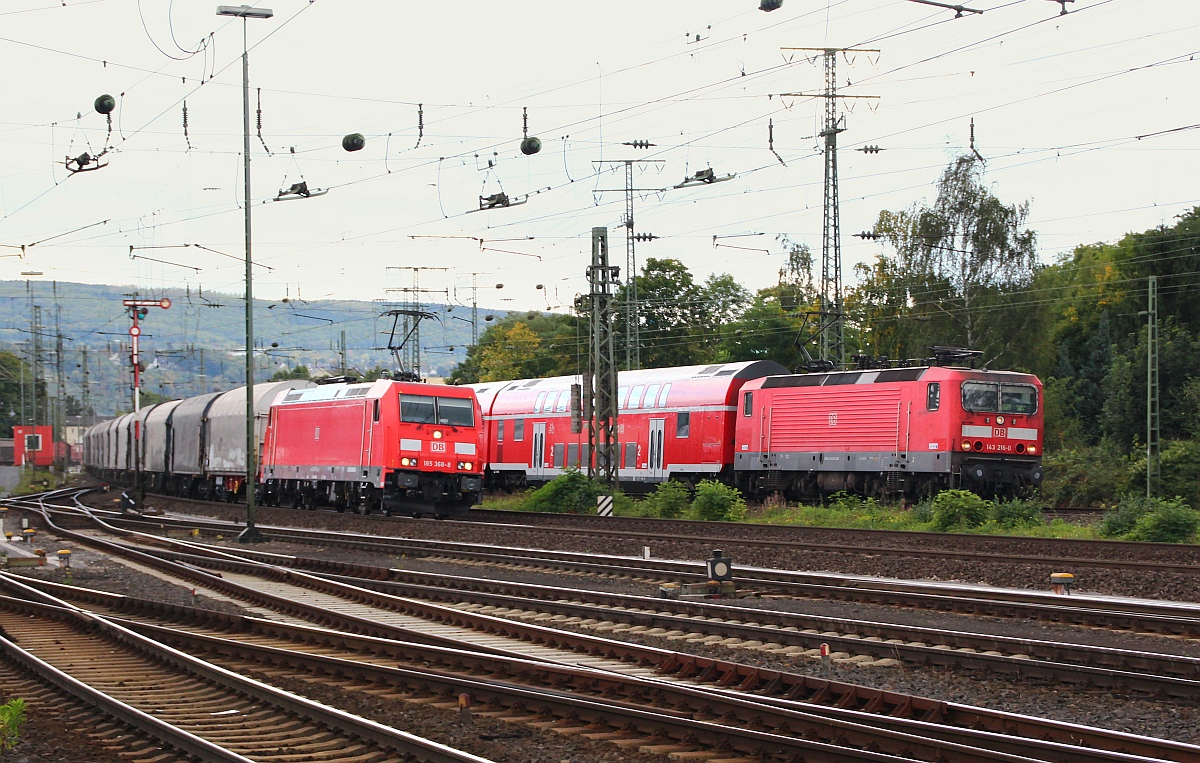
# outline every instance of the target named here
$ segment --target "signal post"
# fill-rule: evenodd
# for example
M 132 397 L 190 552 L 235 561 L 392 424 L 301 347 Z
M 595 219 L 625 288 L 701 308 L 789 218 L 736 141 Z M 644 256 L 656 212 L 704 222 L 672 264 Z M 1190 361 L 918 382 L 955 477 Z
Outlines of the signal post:
M 140 414 L 140 375 L 142 368 L 140 361 L 139 342 L 141 331 L 138 321 L 146 316 L 149 308 L 154 307 L 168 310 L 172 303 L 168 297 L 157 300 L 135 299 L 124 299 L 123 303 L 132 318 L 132 324 L 129 330 L 131 351 L 130 356 L 133 373 L 133 395 L 135 420 L 133 428 L 134 436 L 134 461 L 135 479 L 133 499 L 135 508 L 140 511 L 144 506 L 144 489 L 141 466 L 142 460 L 142 444 Z M 122 512 L 127 508 L 123 500 L 120 505 Z

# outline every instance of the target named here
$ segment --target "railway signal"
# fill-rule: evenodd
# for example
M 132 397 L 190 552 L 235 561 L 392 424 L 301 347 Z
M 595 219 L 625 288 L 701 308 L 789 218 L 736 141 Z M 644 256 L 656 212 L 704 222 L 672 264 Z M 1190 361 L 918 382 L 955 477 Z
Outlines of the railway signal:
M 138 321 L 146 318 L 151 307 L 170 309 L 171 301 L 167 296 L 158 300 L 146 299 L 126 299 L 121 302 L 127 309 L 133 322 L 129 329 L 130 341 L 130 359 L 133 372 L 133 384 L 134 418 L 133 426 L 135 477 L 133 504 L 139 511 L 144 505 L 144 490 L 141 478 L 141 433 L 140 410 L 140 373 L 146 367 L 140 362 L 139 343 L 141 331 Z M 120 506 L 123 513 L 127 507 L 123 501 Z

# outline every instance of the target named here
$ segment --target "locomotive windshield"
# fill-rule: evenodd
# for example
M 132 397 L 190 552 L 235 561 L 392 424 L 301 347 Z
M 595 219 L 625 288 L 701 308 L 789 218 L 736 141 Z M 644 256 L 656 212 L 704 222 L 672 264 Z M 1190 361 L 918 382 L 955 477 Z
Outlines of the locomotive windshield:
M 962 404 L 965 411 L 974 412 L 1018 414 L 1027 415 L 1036 413 L 1038 406 L 1037 390 L 1033 385 L 969 381 L 962 383 Z
M 401 421 L 407 423 L 473 427 L 474 423 L 473 413 L 474 408 L 472 399 L 400 394 Z
M 466 398 L 458 398 L 440 397 L 436 398 L 437 406 L 437 420 L 439 424 L 445 425 L 470 427 L 474 426 L 473 413 L 473 400 Z

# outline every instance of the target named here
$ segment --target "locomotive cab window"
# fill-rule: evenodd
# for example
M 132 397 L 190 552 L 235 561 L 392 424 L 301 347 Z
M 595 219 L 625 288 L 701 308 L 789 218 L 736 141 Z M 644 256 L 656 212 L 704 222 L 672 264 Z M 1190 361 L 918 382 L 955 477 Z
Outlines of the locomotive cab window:
M 474 427 L 474 420 L 473 416 L 474 410 L 473 401 L 468 398 L 460 398 L 440 397 L 435 399 L 437 404 L 437 422 L 442 425 L 469 427 Z
M 435 397 L 423 395 L 412 395 L 400 394 L 401 421 L 406 423 L 431 424 L 435 422 Z
M 745 392 L 743 399 L 743 416 L 748 417 L 752 415 L 752 392 Z
M 939 410 L 940 404 L 940 383 L 936 382 L 932 382 L 927 385 L 927 411 L 935 411 Z
M 1032 385 L 967 381 L 962 384 L 962 402 L 964 410 L 971 412 L 1020 414 L 1027 415 L 1035 413 L 1038 409 L 1037 389 Z
M 1034 413 L 1038 410 L 1037 389 L 1033 385 L 1019 384 L 1001 384 L 1000 400 L 1002 413 L 1029 415 Z

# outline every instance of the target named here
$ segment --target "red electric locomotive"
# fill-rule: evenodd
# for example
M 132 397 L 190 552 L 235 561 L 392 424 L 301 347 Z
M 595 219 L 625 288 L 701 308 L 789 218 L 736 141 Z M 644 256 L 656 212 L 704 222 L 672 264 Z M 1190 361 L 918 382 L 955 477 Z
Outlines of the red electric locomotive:
M 618 473 L 622 488 L 632 492 L 645 491 L 668 478 L 695 483 L 701 479 L 730 478 L 735 406 L 741 385 L 769 374 L 787 374 L 787 368 L 770 360 L 619 372 L 618 386 Z M 571 433 L 571 385 L 580 382 L 580 376 L 484 383 L 469 385 L 478 393 L 486 424 L 488 488 L 511 490 L 529 484 L 543 484 L 571 468 L 585 468 L 589 461 L 586 433 Z
M 463 514 L 482 496 L 484 464 L 482 458 L 485 445 L 480 408 L 473 389 L 381 379 L 372 383 L 337 383 L 283 393 L 271 407 L 260 474 L 260 488 L 263 504 L 313 507 L 324 504 L 365 513 L 378 509 L 387 513 L 432 514 L 440 518 Z
M 738 407 L 733 468 L 736 485 L 749 494 L 759 495 L 778 491 L 791 496 L 811 496 L 842 490 L 871 495 L 897 494 L 928 495 L 945 488 L 966 488 L 986 495 L 1023 493 L 1042 481 L 1042 385 L 1036 376 L 1020 373 L 933 366 L 879 370 L 775 376 L 748 382 L 741 391 Z

